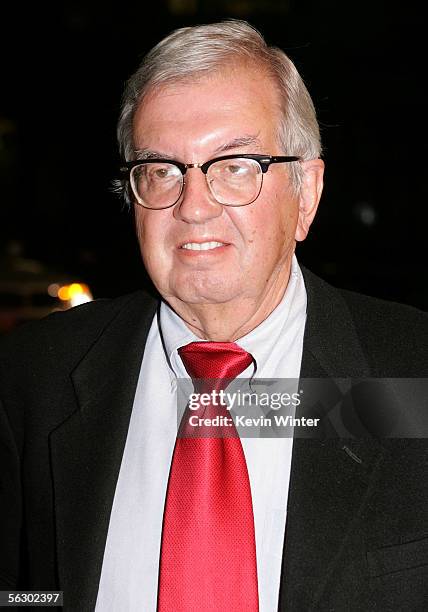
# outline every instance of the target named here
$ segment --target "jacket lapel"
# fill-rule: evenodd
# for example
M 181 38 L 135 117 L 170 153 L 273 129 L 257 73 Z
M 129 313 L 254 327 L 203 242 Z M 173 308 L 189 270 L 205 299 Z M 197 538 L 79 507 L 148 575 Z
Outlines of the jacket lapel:
M 324 439 L 306 439 L 301 437 L 294 440 L 284 549 L 279 604 L 280 611 L 317 609 L 317 605 L 330 578 L 363 503 L 368 488 L 377 474 L 377 467 L 384 457 L 380 445 L 374 440 L 341 439 L 329 435 L 330 431 L 327 426 Z M 307 271 L 303 269 L 308 298 L 307 322 L 305 332 L 301 374 L 301 385 L 305 386 L 304 378 L 322 378 L 335 389 L 336 383 L 332 378 L 369 377 L 370 371 L 355 331 L 351 316 L 343 299 L 338 292 Z
M 54 484 L 56 528 L 59 584 L 66 594 L 68 609 L 93 610 L 95 605 L 111 508 L 124 447 L 145 343 L 157 304 L 152 298 L 139 294 L 130 300 L 108 325 L 72 373 L 71 380 L 78 408 L 51 435 L 51 455 Z

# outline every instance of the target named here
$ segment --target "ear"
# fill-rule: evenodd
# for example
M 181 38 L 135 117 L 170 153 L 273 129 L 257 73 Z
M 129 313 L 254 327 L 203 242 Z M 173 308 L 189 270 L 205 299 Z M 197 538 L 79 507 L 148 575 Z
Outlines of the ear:
M 303 241 L 306 237 L 316 213 L 320 199 L 323 187 L 324 162 L 320 159 L 315 159 L 301 162 L 303 174 L 299 197 L 299 213 L 295 236 L 296 241 Z

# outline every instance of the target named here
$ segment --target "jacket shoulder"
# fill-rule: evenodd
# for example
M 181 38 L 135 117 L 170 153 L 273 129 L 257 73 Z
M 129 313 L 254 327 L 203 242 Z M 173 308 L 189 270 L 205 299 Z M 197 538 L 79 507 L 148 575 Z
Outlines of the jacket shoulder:
M 306 270 L 305 280 L 311 288 L 312 293 L 316 291 L 320 299 L 335 305 L 329 313 L 331 319 L 336 318 L 345 312 L 355 331 L 374 376 L 385 377 L 428 377 L 428 313 L 407 305 L 396 303 L 333 287 Z
M 390 302 L 347 291 L 341 290 L 342 295 L 352 316 L 357 333 L 373 367 L 377 365 L 377 372 L 379 376 L 428 376 L 428 313 L 407 305 Z M 382 363 L 388 364 L 383 371 L 378 366 Z
M 0 349 L 1 363 L 12 359 L 15 363 L 22 361 L 26 362 L 48 357 L 49 353 L 64 360 L 72 361 L 74 355 L 81 356 L 97 339 L 112 322 L 125 311 L 135 312 L 135 316 L 141 315 L 145 310 L 152 315 L 155 308 L 156 300 L 142 291 L 111 299 L 98 299 L 86 304 L 61 312 L 55 312 L 40 320 L 27 323 L 0 339 Z

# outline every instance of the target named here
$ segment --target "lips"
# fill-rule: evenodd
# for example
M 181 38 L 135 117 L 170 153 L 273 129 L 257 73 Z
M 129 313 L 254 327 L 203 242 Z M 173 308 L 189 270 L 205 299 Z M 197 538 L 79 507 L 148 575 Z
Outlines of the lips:
M 215 249 L 222 247 L 227 246 L 227 243 L 216 241 L 207 241 L 203 242 L 186 242 L 179 247 L 182 249 L 193 251 L 207 251 Z

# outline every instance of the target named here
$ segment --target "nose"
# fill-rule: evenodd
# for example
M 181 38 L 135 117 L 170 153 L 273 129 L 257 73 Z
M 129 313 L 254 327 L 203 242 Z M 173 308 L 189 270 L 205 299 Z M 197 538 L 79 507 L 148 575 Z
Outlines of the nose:
M 200 168 L 189 168 L 186 173 L 184 186 L 182 195 L 179 201 L 174 208 L 174 217 L 185 222 L 195 224 L 202 224 L 221 215 L 223 211 L 223 206 L 215 200 L 210 191 L 207 184 L 205 175 L 201 172 Z

